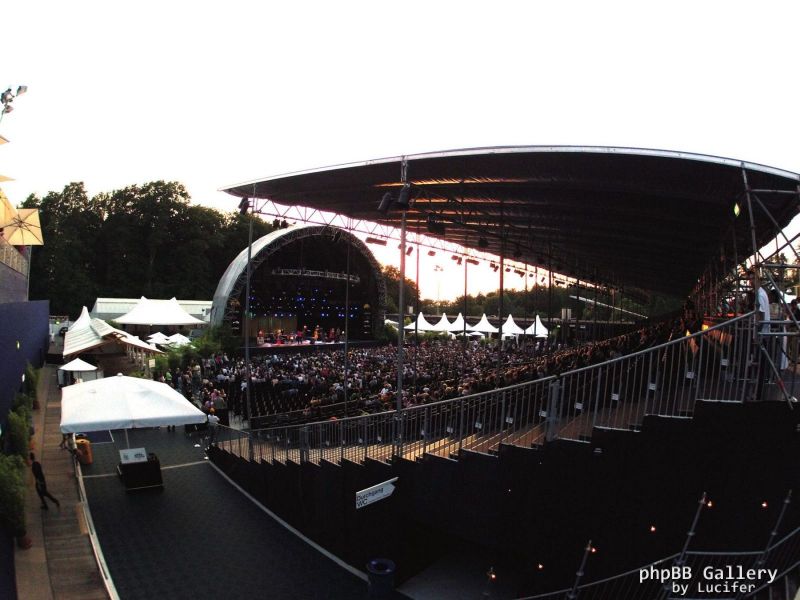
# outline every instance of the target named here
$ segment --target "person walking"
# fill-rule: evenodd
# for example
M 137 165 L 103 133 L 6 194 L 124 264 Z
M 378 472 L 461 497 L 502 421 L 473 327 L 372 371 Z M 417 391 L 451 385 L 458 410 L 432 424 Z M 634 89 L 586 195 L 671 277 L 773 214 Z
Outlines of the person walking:
M 45 478 L 41 464 L 36 459 L 34 453 L 30 452 L 31 468 L 35 481 L 35 485 L 37 493 L 42 503 L 41 509 L 46 510 L 50 510 L 44 498 L 49 498 L 56 506 L 60 508 L 60 502 L 48 492 Z
M 220 420 L 215 413 L 215 408 L 211 407 L 209 411 L 207 419 L 208 423 L 208 433 L 209 431 L 208 447 L 214 444 L 216 440 L 217 430 Z

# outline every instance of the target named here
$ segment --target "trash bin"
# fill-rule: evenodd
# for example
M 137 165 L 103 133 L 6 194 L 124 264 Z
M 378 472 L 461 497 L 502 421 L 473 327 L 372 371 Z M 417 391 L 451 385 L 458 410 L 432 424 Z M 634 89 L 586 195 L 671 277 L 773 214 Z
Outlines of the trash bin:
M 377 558 L 369 561 L 366 566 L 368 574 L 369 583 L 368 588 L 368 598 L 373 599 L 382 599 L 389 598 L 394 588 L 395 563 L 389 559 Z
M 93 455 L 91 446 L 91 442 L 87 439 L 78 439 L 76 442 L 76 453 L 79 462 L 84 465 L 88 465 L 93 463 Z

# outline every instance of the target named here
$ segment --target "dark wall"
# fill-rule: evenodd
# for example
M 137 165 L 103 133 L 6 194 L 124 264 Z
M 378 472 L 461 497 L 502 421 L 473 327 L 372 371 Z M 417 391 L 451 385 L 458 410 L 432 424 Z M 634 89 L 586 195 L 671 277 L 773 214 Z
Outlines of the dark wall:
M 0 262 L 0 304 L 20 302 L 24 302 L 27 298 L 27 280 L 25 276 Z
M 0 304 L 0 423 L 5 430 L 7 419 L 7 415 L 12 405 L 14 396 L 20 389 L 27 361 L 37 367 L 43 364 L 49 341 L 48 319 L 49 313 L 49 301 L 36 301 L 34 302 L 20 302 Z
M 498 456 L 464 452 L 458 461 L 428 455 L 416 463 L 397 459 L 391 466 L 369 460 L 363 465 L 250 465 L 218 451 L 211 458 L 285 520 L 349 563 L 361 569 L 368 558 L 384 555 L 397 561 L 399 582 L 421 570 L 451 549 L 490 556 L 502 576 L 514 581 L 519 596 L 571 585 L 585 545 L 591 539 L 597 550 L 587 565 L 585 581 L 592 581 L 631 569 L 680 551 L 703 491 L 715 504 L 702 515 L 691 548 L 706 550 L 750 550 L 763 548 L 789 488 L 800 488 L 800 412 L 780 403 L 727 404 L 698 402 L 694 419 L 646 418 L 641 432 L 596 430 L 591 444 L 558 440 L 540 449 L 503 447 Z M 356 511 L 354 504 L 355 491 L 399 476 L 393 497 Z M 791 504 L 779 536 L 800 525 L 800 503 Z

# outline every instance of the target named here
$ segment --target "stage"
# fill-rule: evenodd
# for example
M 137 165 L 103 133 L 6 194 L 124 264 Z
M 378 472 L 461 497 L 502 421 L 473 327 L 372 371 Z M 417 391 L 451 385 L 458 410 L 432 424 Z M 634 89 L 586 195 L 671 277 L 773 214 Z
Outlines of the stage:
M 309 340 L 301 342 L 293 342 L 278 344 L 274 343 L 254 344 L 250 346 L 250 355 L 267 354 L 304 353 L 310 353 L 318 351 L 332 351 L 344 349 L 345 342 L 317 342 L 312 344 Z M 371 340 L 349 341 L 348 347 L 352 349 L 359 348 L 367 348 L 385 345 L 386 342 Z M 244 346 L 240 349 L 244 354 Z

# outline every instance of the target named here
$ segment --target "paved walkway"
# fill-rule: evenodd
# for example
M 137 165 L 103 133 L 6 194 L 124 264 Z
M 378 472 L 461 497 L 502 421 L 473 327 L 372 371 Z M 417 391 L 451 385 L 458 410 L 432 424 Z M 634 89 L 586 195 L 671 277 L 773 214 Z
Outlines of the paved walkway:
M 61 508 L 51 505 L 47 511 L 41 509 L 30 469 L 27 474 L 28 492 L 26 498 L 27 531 L 34 545 L 28 550 L 16 550 L 15 561 L 18 598 L 26 600 L 85 600 L 104 599 L 108 597 L 101 579 L 89 539 L 80 503 L 77 482 L 70 454 L 60 448 L 60 394 L 57 383 L 55 366 L 46 366 L 41 373 L 39 389 L 40 409 L 34 413 L 35 434 L 34 439 L 34 451 L 43 468 L 50 493 L 60 500 Z

